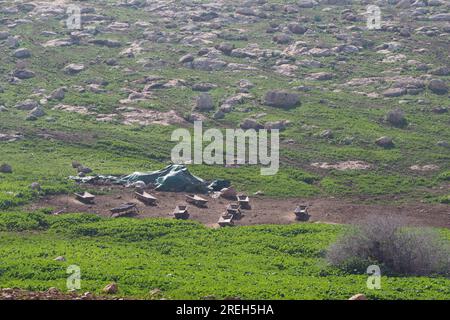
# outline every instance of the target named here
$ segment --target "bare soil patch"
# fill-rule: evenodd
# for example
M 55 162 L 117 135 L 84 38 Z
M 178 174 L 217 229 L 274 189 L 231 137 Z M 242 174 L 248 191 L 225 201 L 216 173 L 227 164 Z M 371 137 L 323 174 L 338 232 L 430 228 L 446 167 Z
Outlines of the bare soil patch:
M 369 204 L 353 203 L 351 199 L 321 198 L 299 198 L 277 199 L 250 195 L 251 210 L 243 210 L 244 215 L 241 220 L 235 221 L 235 225 L 283 224 L 300 223 L 295 220 L 294 209 L 298 204 L 305 204 L 309 205 L 310 222 L 349 224 L 355 223 L 367 216 L 375 215 L 382 216 L 398 216 L 411 225 L 419 226 L 442 227 L 450 228 L 450 206 L 442 204 L 411 203 L 399 205 Z M 177 205 L 186 205 L 185 193 L 159 192 L 148 191 L 158 199 L 158 206 L 147 206 L 134 198 L 132 189 L 121 187 L 111 187 L 107 195 L 98 195 L 95 200 L 95 204 L 87 205 L 77 201 L 73 195 L 62 195 L 43 198 L 29 206 L 28 210 L 35 210 L 41 208 L 52 208 L 54 212 L 69 213 L 73 212 L 97 214 L 103 216 L 110 216 L 110 209 L 128 202 L 134 202 L 138 204 L 139 213 L 136 218 L 148 218 L 155 217 L 171 218 L 173 211 Z M 188 203 L 188 211 L 192 220 L 198 221 L 209 227 L 217 227 L 217 221 L 228 204 L 234 202 L 221 198 L 215 199 L 206 195 L 201 195 L 208 200 L 208 208 L 199 208 Z
M 76 293 L 64 293 L 54 288 L 51 288 L 46 291 L 32 291 L 24 290 L 16 288 L 5 288 L 0 290 L 0 300 L 117 300 L 118 298 L 111 297 L 97 296 L 89 293 L 85 293 L 81 295 Z

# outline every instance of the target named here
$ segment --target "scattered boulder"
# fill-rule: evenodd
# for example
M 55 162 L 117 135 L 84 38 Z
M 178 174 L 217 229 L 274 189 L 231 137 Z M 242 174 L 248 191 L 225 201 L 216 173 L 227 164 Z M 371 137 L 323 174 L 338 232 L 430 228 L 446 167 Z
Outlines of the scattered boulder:
M 157 299 L 161 299 L 163 296 L 163 291 L 158 288 L 154 288 L 156 289 L 152 289 L 149 293 L 150 298 L 154 300 Z
M 31 51 L 25 48 L 22 48 L 15 50 L 13 56 L 19 59 L 23 59 L 31 57 Z
M 436 144 L 437 146 L 442 147 L 450 147 L 450 143 L 446 141 L 438 141 Z
M 214 102 L 211 96 L 207 93 L 203 93 L 196 97 L 196 109 L 202 111 L 208 111 L 214 109 Z
M 107 285 L 103 288 L 103 292 L 107 294 L 116 294 L 118 290 L 118 287 L 116 283 L 111 283 Z
M 222 119 L 225 117 L 225 113 L 221 110 L 219 110 L 215 112 L 213 116 L 213 119 L 217 120 Z
M 64 72 L 69 75 L 73 75 L 77 74 L 85 69 L 85 66 L 81 64 L 69 64 L 64 68 Z
M 194 21 L 200 22 L 204 22 L 212 20 L 218 18 L 219 16 L 216 12 L 212 11 L 204 11 L 191 16 L 191 19 Z
M 410 166 L 410 170 L 417 171 L 426 172 L 439 170 L 439 166 L 431 164 L 427 164 L 429 165 L 416 165 Z
M 33 182 L 32 184 L 31 182 L 30 188 L 31 190 L 36 191 L 40 191 L 41 189 L 41 185 L 37 182 Z
M 36 101 L 29 99 L 26 100 L 21 102 L 20 102 L 15 105 L 15 108 L 19 110 L 25 110 L 29 111 L 34 109 L 38 107 L 39 107 L 39 105 Z
M 290 23 L 288 26 L 289 31 L 290 31 L 295 34 L 304 34 L 307 30 L 308 29 L 304 26 L 298 23 Z
M 195 91 L 206 92 L 211 90 L 217 87 L 218 86 L 212 83 L 197 83 L 193 85 L 192 86 L 192 90 Z
M 191 62 L 193 61 L 195 57 L 191 54 L 187 54 L 183 56 L 179 59 L 179 63 L 183 63 L 182 64 L 186 63 Z
M 220 43 L 220 44 L 216 46 L 216 49 L 222 52 L 226 55 L 230 55 L 231 53 L 235 48 L 234 44 L 230 43 Z
M 289 35 L 285 34 L 277 34 L 279 35 L 275 35 L 272 39 L 275 43 L 280 44 L 288 44 L 293 41 L 292 40 L 292 39 Z
M 439 13 L 434 15 L 433 15 L 428 18 L 432 21 L 450 21 L 450 13 Z
M 0 173 L 12 173 L 13 171 L 12 167 L 8 164 L 5 163 L 0 165 Z
M 428 87 L 433 93 L 441 95 L 446 94 L 447 94 L 449 90 L 448 86 L 443 80 L 437 79 L 433 79 L 429 82 Z
M 357 294 L 353 296 L 348 299 L 349 300 L 368 300 L 366 296 L 363 294 Z
M 445 66 L 443 67 L 441 67 L 431 70 L 430 73 L 437 76 L 449 76 L 450 74 L 450 68 Z
M 121 43 L 119 41 L 107 39 L 93 39 L 95 40 L 90 40 L 89 43 L 93 43 L 92 44 L 101 46 L 105 46 L 109 48 L 116 48 L 121 47 Z
M 318 4 L 318 2 L 314 0 L 301 0 L 296 4 L 301 8 L 312 8 Z
M 79 162 L 75 160 L 73 161 L 72 162 L 72 168 L 76 169 L 77 168 L 83 165 Z
M 45 115 L 45 111 L 42 109 L 43 108 L 39 106 L 31 110 L 26 119 L 26 120 L 31 121 L 33 121 L 40 117 L 44 116 Z
M 76 168 L 78 172 L 78 173 L 87 174 L 92 173 L 92 169 L 81 165 Z
M 385 136 L 379 138 L 374 142 L 379 146 L 385 148 L 390 148 L 394 147 L 394 143 L 392 138 Z
M 282 130 L 286 129 L 287 125 L 291 122 L 287 120 L 279 120 L 281 121 L 266 122 L 264 126 L 264 128 L 268 130 L 272 130 L 274 129 L 282 131 Z
M 51 288 L 47 289 L 46 293 L 53 295 L 57 295 L 61 293 L 60 292 L 56 287 L 49 287 Z
M 197 58 L 192 61 L 188 63 L 188 66 L 192 68 L 197 70 L 208 71 L 212 71 L 223 70 L 227 65 L 228 64 L 224 61 L 215 59 L 205 58 L 201 57 L 203 58 Z
M 300 97 L 298 94 L 294 93 L 290 93 L 285 91 L 271 90 L 266 93 L 264 101 L 264 104 L 273 107 L 286 109 L 294 107 L 300 104 Z
M 0 31 L 0 40 L 3 40 L 7 39 L 10 35 L 10 33 L 6 31 Z
M 448 112 L 448 108 L 446 107 L 439 106 L 432 108 L 432 112 L 436 114 L 443 114 Z
M 18 48 L 20 45 L 19 38 L 15 36 L 9 36 L 6 41 L 6 45 L 11 49 Z
M 23 137 L 21 134 L 17 133 L 18 134 L 0 133 L 0 142 L 14 142 L 22 139 Z
M 17 69 L 13 72 L 13 76 L 17 78 L 22 80 L 27 79 L 29 79 L 35 77 L 35 73 L 34 72 L 27 69 Z
M 388 97 L 398 97 L 406 94 L 407 92 L 408 91 L 404 88 L 392 88 L 388 89 L 383 92 L 383 96 Z
M 263 128 L 263 126 L 254 119 L 248 118 L 247 118 L 240 124 L 240 128 L 244 130 L 251 129 L 253 129 L 258 130 Z
M 324 130 L 318 135 L 323 138 L 330 139 L 334 137 L 333 133 L 331 129 L 325 129 L 327 130 Z
M 334 74 L 329 72 L 316 72 L 318 73 L 313 73 L 311 74 L 307 77 L 309 81 L 310 80 L 324 81 L 331 80 L 334 76 Z
M 49 97 L 50 100 L 63 100 L 65 96 L 66 89 L 64 86 L 53 91 Z

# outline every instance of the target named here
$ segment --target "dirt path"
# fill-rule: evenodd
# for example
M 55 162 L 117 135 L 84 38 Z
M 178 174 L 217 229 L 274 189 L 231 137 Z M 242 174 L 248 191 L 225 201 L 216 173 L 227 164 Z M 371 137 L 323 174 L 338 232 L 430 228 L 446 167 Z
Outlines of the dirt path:
M 240 221 L 236 221 L 236 225 L 279 224 L 297 223 L 293 211 L 296 206 L 303 203 L 308 204 L 311 222 L 342 223 L 350 224 L 371 215 L 395 215 L 401 217 L 410 224 L 420 226 L 450 227 L 450 206 L 446 205 L 415 203 L 400 205 L 359 204 L 343 199 L 324 198 L 302 199 L 296 198 L 284 199 L 275 199 L 259 196 L 250 196 L 251 210 L 244 210 L 245 215 Z M 102 216 L 110 216 L 110 209 L 126 202 L 137 202 L 140 213 L 137 217 L 170 217 L 176 205 L 185 203 L 185 193 L 157 192 L 151 192 L 158 200 L 158 206 L 146 206 L 134 198 L 132 190 L 120 187 L 114 187 L 109 195 L 100 195 L 96 197 L 95 204 L 91 205 L 85 205 L 78 201 L 71 195 L 64 195 L 44 198 L 28 207 L 27 210 L 35 210 L 41 208 L 53 208 L 55 212 L 62 210 L 66 213 L 71 212 L 82 212 L 98 214 Z M 203 196 L 209 200 L 207 208 L 198 208 L 192 205 L 188 207 L 190 218 L 211 227 L 216 227 L 219 217 L 231 201 L 222 198 L 214 199 L 208 196 Z

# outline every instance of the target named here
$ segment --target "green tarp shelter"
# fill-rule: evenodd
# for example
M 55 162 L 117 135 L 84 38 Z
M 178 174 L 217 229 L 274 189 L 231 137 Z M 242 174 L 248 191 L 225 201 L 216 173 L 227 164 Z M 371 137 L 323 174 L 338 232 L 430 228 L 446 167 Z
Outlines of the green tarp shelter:
M 78 182 L 87 183 L 94 183 L 99 181 L 125 185 L 129 185 L 139 181 L 142 181 L 147 184 L 151 184 L 155 185 L 155 190 L 162 191 L 185 192 L 200 193 L 204 193 L 208 192 L 208 188 L 206 182 L 202 179 L 191 174 L 185 166 L 181 165 L 170 165 L 160 170 L 146 173 L 140 172 L 136 172 L 123 177 L 105 176 L 77 177 L 69 177 Z
M 191 174 L 185 166 L 181 165 L 170 165 L 158 171 L 144 173 L 136 172 L 130 175 L 124 177 L 117 181 L 118 183 L 125 184 L 131 184 L 141 180 L 147 184 L 151 183 L 156 186 L 155 190 L 163 191 L 186 192 L 207 192 L 207 186 L 204 180 Z

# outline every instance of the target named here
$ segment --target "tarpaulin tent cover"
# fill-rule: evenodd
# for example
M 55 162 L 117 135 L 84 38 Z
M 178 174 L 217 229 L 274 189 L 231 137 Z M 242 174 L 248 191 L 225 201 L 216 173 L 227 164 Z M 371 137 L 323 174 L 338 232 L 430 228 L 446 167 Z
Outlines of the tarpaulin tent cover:
M 119 184 L 127 185 L 132 184 L 138 181 L 142 181 L 147 184 L 151 183 L 155 185 L 155 189 L 160 191 L 189 192 L 207 192 L 208 190 L 206 182 L 202 179 L 191 174 L 185 166 L 181 165 L 170 165 L 160 170 L 146 173 L 138 172 L 122 177 L 105 176 L 87 177 L 83 178 L 77 177 L 71 177 L 76 181 L 88 183 L 92 181 L 96 181 L 101 180 Z

